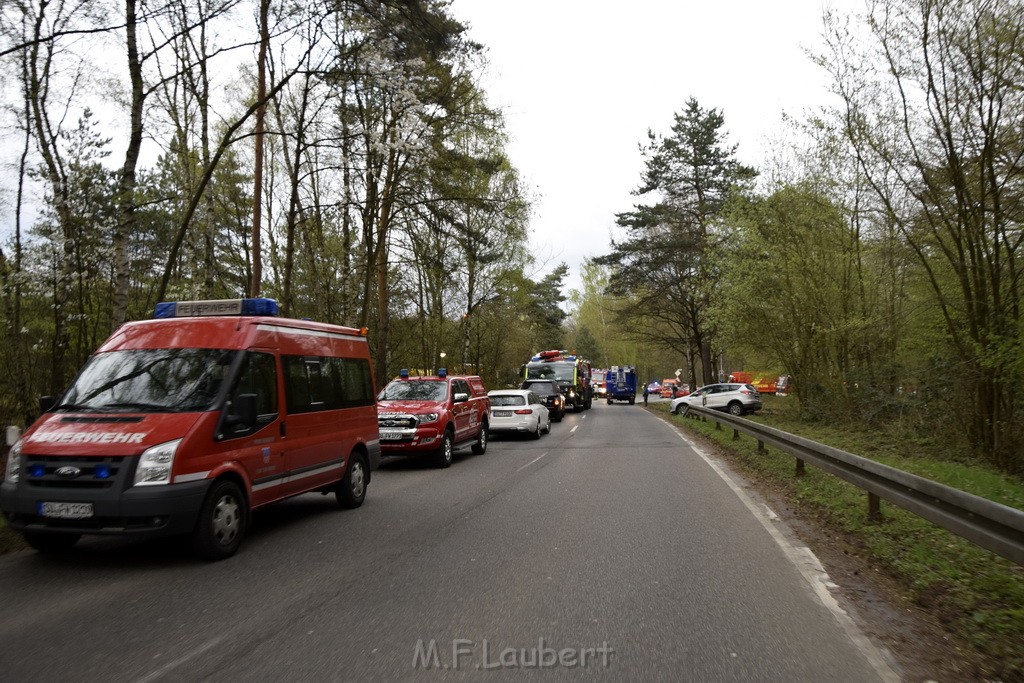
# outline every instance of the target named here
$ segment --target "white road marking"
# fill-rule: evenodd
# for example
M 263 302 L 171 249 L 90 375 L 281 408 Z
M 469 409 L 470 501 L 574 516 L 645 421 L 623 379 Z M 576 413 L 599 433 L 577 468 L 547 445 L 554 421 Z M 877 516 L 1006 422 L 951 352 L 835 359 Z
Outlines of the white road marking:
M 812 592 L 831 613 L 854 644 L 864 655 L 883 681 L 896 683 L 901 679 L 888 661 L 887 655 L 867 638 L 847 612 L 841 607 L 829 588 L 839 588 L 832 580 L 816 555 L 807 546 L 795 546 L 778 528 L 779 518 L 768 506 L 755 503 L 731 474 L 714 459 L 705 453 L 683 433 L 667 422 L 659 420 L 677 434 L 679 438 L 709 465 L 726 483 L 768 532 L 789 560 L 805 579 Z
M 570 433 L 574 433 L 579 427 L 579 425 L 574 425 L 570 431 Z
M 517 469 L 516 472 L 520 471 L 528 467 L 537 462 L 546 456 L 550 452 L 546 452 L 533 460 Z
M 137 683 L 147 683 L 161 678 L 182 665 L 199 656 L 218 645 L 228 637 L 226 634 L 209 641 L 203 645 L 151 672 L 147 675 L 137 679 Z

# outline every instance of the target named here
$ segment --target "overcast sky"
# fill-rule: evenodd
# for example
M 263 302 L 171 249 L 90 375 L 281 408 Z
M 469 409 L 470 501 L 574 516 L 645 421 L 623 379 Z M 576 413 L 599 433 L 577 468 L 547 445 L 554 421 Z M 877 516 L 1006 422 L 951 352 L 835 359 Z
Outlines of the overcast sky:
M 822 16 L 826 8 L 843 13 L 863 9 L 863 0 L 636 0 L 619 4 L 589 0 L 519 0 L 509 3 L 486 0 L 453 0 L 452 14 L 469 27 L 471 38 L 487 46 L 490 67 L 483 83 L 493 105 L 504 109 L 510 139 L 509 154 L 536 200 L 530 240 L 542 274 L 564 260 L 570 267 L 569 287 L 578 287 L 582 260 L 609 252 L 616 213 L 632 209 L 643 163 L 637 146 L 646 140 L 646 132 L 668 133 L 672 118 L 692 95 L 704 107 L 723 111 L 725 126 L 742 162 L 760 168 L 768 139 L 780 129 L 782 112 L 795 115 L 831 102 L 826 74 L 807 57 L 806 50 L 821 46 Z

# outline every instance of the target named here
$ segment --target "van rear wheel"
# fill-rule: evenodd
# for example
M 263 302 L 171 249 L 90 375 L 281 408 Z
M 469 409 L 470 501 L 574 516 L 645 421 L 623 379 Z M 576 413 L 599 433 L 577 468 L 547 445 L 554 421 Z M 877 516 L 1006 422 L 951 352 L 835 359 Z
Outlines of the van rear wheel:
M 360 507 L 366 497 L 367 483 L 367 472 L 365 464 L 360 455 L 354 454 L 350 457 L 349 465 L 345 475 L 336 490 L 336 498 L 339 506 L 345 509 L 352 509 Z
M 220 480 L 213 485 L 204 502 L 192 538 L 192 549 L 197 556 L 209 560 L 219 560 L 228 558 L 237 552 L 243 538 L 248 521 L 248 506 L 240 488 L 234 482 L 227 480 Z

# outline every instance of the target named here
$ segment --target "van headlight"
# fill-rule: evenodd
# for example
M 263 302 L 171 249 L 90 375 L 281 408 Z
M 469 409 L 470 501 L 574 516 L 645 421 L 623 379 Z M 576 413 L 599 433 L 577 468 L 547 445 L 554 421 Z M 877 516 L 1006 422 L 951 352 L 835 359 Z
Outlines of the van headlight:
M 14 484 L 18 482 L 20 478 L 20 456 L 22 443 L 20 438 L 8 453 L 8 457 L 5 475 L 5 482 Z
M 133 486 L 161 485 L 169 484 L 176 451 L 182 440 L 178 439 L 149 448 L 140 455 L 136 471 Z

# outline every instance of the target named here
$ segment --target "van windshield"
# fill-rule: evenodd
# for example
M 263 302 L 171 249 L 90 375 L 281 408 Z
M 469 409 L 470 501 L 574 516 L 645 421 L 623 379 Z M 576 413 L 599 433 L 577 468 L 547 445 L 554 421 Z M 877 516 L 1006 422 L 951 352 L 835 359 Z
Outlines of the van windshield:
M 210 349 L 140 349 L 105 352 L 93 356 L 54 410 L 100 412 L 196 412 L 209 410 L 213 408 L 237 351 Z

